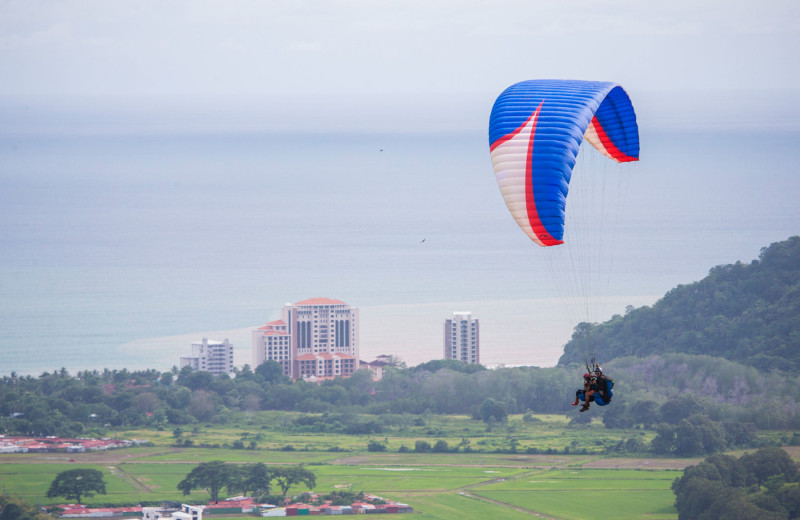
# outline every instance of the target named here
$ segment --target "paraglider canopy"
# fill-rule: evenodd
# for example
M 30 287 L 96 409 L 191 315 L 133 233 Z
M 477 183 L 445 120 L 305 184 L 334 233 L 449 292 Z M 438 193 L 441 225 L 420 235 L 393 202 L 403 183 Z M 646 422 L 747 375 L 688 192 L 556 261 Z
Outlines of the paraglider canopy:
M 627 93 L 616 83 L 572 80 L 531 80 L 518 83 L 506 89 L 496 100 L 490 117 L 489 136 L 491 158 L 499 187 L 509 209 L 518 224 L 533 241 L 542 246 L 551 246 L 563 243 L 566 202 L 569 184 L 581 143 L 585 139 L 604 155 L 615 162 L 637 161 L 639 156 L 639 136 L 635 113 Z

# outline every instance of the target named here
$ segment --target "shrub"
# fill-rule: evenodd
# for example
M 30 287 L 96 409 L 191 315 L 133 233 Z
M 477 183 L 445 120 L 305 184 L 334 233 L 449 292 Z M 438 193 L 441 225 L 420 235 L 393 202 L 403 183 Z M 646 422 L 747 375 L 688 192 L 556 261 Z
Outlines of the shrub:
M 430 444 L 426 441 L 422 440 L 417 440 L 415 443 L 415 452 L 430 452 L 432 448 Z
M 437 440 L 432 449 L 433 452 L 441 453 L 445 453 L 449 451 L 448 443 L 446 441 L 442 440 Z
M 387 450 L 387 446 L 383 443 L 374 440 L 370 440 L 368 444 L 367 448 L 369 452 L 383 452 Z

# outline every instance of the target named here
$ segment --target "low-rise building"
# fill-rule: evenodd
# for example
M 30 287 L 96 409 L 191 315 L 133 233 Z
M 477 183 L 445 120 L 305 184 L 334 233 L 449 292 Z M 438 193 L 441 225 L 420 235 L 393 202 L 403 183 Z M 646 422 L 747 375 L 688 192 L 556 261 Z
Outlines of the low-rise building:
M 368 369 L 372 374 L 372 379 L 378 381 L 382 379 L 385 369 L 389 367 L 395 367 L 400 365 L 399 358 L 389 355 L 378 355 L 375 360 L 368 362 L 361 360 L 359 364 L 359 369 Z
M 164 520 L 168 519 L 175 520 L 202 520 L 203 516 L 204 506 L 193 506 L 185 504 L 181 504 L 178 508 L 167 505 L 160 507 L 142 507 L 142 520 Z
M 234 371 L 234 358 L 233 345 L 229 343 L 227 338 L 222 341 L 215 341 L 204 338 L 199 342 L 192 343 L 192 356 L 180 357 L 180 368 L 188 366 L 197 371 L 206 371 L 216 375 L 223 374 L 232 374 Z

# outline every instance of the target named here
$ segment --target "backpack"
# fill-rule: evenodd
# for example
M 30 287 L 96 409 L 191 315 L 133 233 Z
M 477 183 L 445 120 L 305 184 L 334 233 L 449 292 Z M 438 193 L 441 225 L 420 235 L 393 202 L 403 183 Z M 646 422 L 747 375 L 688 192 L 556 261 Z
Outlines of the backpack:
M 611 401 L 613 394 L 612 390 L 614 385 L 614 380 L 609 378 L 603 378 L 605 382 L 605 388 L 602 393 L 604 401 L 607 403 Z

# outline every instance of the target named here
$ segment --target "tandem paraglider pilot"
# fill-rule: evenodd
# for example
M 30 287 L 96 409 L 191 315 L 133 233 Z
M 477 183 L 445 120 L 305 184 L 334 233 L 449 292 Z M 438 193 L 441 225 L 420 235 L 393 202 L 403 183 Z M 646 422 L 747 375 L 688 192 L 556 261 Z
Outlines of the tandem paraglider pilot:
M 604 406 L 610 403 L 612 397 L 614 381 L 605 375 L 599 365 L 595 365 L 594 373 L 588 372 L 583 375 L 584 383 L 583 388 L 577 390 L 575 400 L 571 405 L 576 407 L 582 400 L 583 402 L 580 412 L 587 411 L 590 407 L 590 403 L 593 402 L 599 406 Z

